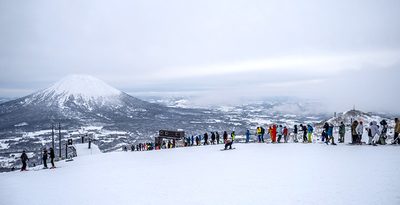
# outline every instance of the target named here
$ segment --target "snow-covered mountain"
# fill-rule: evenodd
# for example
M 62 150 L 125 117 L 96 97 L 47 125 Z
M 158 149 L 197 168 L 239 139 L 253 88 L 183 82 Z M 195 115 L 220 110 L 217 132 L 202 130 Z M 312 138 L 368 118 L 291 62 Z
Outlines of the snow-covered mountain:
M 342 121 L 343 122 L 347 125 L 350 125 L 352 121 L 361 121 L 365 123 L 369 123 L 373 121 L 379 122 L 384 119 L 388 121 L 389 121 L 389 119 L 380 115 L 379 115 L 372 113 L 366 113 L 359 110 L 357 110 L 353 109 L 342 113 L 338 113 L 337 116 L 331 118 L 327 120 L 326 121 L 326 122 L 331 123 L 335 125 L 339 125 Z
M 110 86 L 100 80 L 90 76 L 78 75 L 72 75 L 63 79 L 46 89 L 24 97 L 4 103 L 0 105 L 0 130 L 8 130 L 24 123 L 24 128 L 36 129 L 41 126 L 49 126 L 50 123 L 61 122 L 66 126 L 76 126 L 90 122 L 106 123 L 111 123 L 135 119 L 142 119 L 153 118 L 162 113 L 164 108 L 158 105 L 149 103 L 133 97 Z

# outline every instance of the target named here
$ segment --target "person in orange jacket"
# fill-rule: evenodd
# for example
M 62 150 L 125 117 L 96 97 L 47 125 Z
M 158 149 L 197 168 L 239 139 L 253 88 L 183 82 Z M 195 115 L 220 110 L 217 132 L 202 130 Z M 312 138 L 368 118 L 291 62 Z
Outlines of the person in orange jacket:
M 275 143 L 276 141 L 277 130 L 277 126 L 274 124 L 271 130 L 272 139 L 272 143 Z

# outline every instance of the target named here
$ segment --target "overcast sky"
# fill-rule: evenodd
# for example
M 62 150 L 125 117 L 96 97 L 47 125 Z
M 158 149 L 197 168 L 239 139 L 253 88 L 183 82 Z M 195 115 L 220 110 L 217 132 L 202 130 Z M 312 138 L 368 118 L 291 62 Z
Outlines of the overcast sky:
M 292 0 L 261 1 L 245 0 L 219 0 L 183 1 L 145 0 L 141 1 L 127 0 L 105 1 L 101 0 L 9 1 L 0 1 L 0 96 L 13 97 L 22 96 L 49 86 L 56 81 L 69 74 L 88 74 L 100 78 L 115 87 L 132 94 L 146 93 L 167 94 L 171 93 L 196 95 L 208 102 L 222 103 L 239 99 L 255 99 L 266 96 L 295 96 L 323 100 L 335 109 L 351 108 L 354 104 L 367 111 L 391 111 L 400 112 L 400 19 L 400 0 L 337 0 L 333 1 L 309 0 L 304 1 Z

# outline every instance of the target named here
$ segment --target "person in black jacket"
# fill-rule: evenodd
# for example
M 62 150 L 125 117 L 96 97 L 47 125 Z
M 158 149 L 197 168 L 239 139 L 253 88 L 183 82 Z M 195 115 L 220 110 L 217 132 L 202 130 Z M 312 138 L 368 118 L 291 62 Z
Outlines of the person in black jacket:
M 324 129 L 324 131 L 322 135 L 322 141 L 324 141 L 328 139 L 328 134 L 327 134 L 329 129 L 329 125 L 326 121 L 323 127 Z
M 302 127 L 303 135 L 303 143 L 307 143 L 308 142 L 307 135 L 307 127 L 304 125 L 300 124 L 301 129 Z
M 216 132 L 216 139 L 218 145 L 220 142 L 220 136 L 218 132 Z
M 28 157 L 25 151 L 25 149 L 22 153 L 21 157 L 20 157 L 22 162 L 22 166 L 21 171 L 27 171 L 27 161 L 29 161 Z
M 54 162 L 55 155 L 54 150 L 53 148 L 50 148 L 50 158 L 52 166 L 51 168 L 56 168 Z
M 225 145 L 228 138 L 228 135 L 226 131 L 224 131 L 223 136 L 223 140 Z
M 297 137 L 298 133 L 298 129 L 297 125 L 294 125 L 294 132 L 293 130 L 294 138 L 294 142 L 297 143 L 298 141 L 298 135 Z
M 47 163 L 48 153 L 46 148 L 44 148 L 42 157 L 43 163 L 43 168 L 46 169 L 48 168 Z
M 215 144 L 215 139 L 216 137 L 214 132 L 211 132 L 211 144 L 215 145 L 213 144 Z
M 208 135 L 206 132 L 204 135 L 204 145 L 208 145 Z

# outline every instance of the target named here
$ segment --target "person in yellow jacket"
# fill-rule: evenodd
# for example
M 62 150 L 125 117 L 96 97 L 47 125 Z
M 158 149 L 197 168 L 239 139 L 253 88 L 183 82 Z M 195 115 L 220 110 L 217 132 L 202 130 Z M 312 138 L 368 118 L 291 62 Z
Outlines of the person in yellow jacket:
M 231 134 L 231 137 L 233 143 L 235 139 L 235 132 L 234 130 Z
M 258 138 L 258 141 L 260 144 L 261 140 L 262 131 L 261 127 L 257 127 L 257 130 L 256 130 Z

